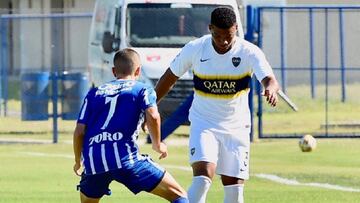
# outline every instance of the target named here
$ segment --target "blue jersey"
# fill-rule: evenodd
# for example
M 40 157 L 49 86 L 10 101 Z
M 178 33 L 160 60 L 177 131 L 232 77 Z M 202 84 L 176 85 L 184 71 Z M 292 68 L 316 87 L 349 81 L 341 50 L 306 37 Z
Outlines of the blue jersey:
M 84 164 L 86 174 L 96 174 L 130 166 L 140 158 L 136 142 L 140 129 L 141 123 L 143 122 L 146 109 L 152 106 L 156 106 L 156 93 L 152 88 L 140 82 L 132 80 L 123 80 L 119 79 L 104 84 L 96 88 L 91 89 L 84 100 L 77 122 L 87 125 L 83 143 L 83 148 L 82 153 Z

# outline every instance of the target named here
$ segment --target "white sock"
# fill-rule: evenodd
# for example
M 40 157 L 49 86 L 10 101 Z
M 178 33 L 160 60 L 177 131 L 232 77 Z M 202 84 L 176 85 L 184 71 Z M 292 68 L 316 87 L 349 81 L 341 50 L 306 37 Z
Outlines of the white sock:
M 235 184 L 237 185 L 232 185 L 224 186 L 225 197 L 224 198 L 224 203 L 244 203 L 243 195 L 243 191 L 244 185 L 242 184 Z
M 192 183 L 188 191 L 188 195 L 189 203 L 205 203 L 207 193 L 209 189 L 212 182 L 210 178 L 205 176 L 196 176 L 192 178 Z

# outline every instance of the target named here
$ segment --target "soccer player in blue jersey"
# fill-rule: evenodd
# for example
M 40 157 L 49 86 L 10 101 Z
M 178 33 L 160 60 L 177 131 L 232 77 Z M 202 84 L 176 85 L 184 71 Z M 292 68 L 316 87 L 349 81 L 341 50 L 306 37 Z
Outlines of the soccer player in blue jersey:
M 111 81 L 89 91 L 85 99 L 78 118 L 73 141 L 74 146 L 75 162 L 73 169 L 76 174 L 80 175 L 79 171 L 81 167 L 81 156 L 83 160 L 84 171 L 81 176 L 81 180 L 79 185 L 80 193 L 80 198 L 82 203 L 94 203 L 99 202 L 102 196 L 111 192 L 108 188 L 110 183 L 114 180 L 124 185 L 135 194 L 144 191 L 157 195 L 173 203 L 188 203 L 185 190 L 175 181 L 171 175 L 145 155 L 140 154 L 136 141 L 144 118 L 146 118 L 148 130 L 151 136 L 153 149 L 160 154 L 160 159 L 167 157 L 167 146 L 160 141 L 160 117 L 156 103 L 156 92 L 151 88 L 136 80 L 140 74 L 140 59 L 138 53 L 131 49 L 123 49 L 115 54 L 114 59 L 114 66 L 112 70 L 116 80 Z

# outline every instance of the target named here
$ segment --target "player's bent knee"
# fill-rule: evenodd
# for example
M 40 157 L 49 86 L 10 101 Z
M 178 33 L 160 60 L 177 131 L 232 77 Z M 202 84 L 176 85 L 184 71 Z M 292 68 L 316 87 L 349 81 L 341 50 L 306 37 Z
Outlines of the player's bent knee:
M 155 189 L 151 191 L 151 193 L 159 196 L 171 202 L 182 203 L 185 201 L 183 200 L 187 200 L 187 194 L 186 192 L 175 180 L 168 172 L 165 172 L 165 174 L 163 178 L 156 188 Z
M 214 177 L 216 168 L 216 164 L 208 162 L 203 161 L 199 161 L 192 164 L 193 174 L 193 176 L 205 176 L 211 179 Z
M 238 177 L 233 177 L 222 175 L 221 174 L 221 179 L 222 183 L 224 186 L 235 185 L 240 184 L 244 185 L 245 181 L 244 179 L 236 178 Z

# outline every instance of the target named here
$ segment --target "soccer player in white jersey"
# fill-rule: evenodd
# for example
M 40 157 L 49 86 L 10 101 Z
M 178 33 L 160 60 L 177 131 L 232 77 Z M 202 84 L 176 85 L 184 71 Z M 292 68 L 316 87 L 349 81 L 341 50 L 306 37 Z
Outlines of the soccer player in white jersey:
M 275 106 L 278 100 L 277 93 L 279 86 L 270 66 L 263 53 L 259 48 L 243 39 L 243 33 L 236 35 L 239 30 L 235 14 L 230 8 L 218 7 L 211 14 L 211 21 L 209 28 L 211 35 L 207 35 L 186 44 L 176 58 L 171 62 L 170 66 L 158 82 L 155 88 L 157 93 L 158 101 L 167 94 L 179 77 L 189 70 L 193 71 L 194 97 L 189 113 L 190 127 L 189 150 L 190 163 L 193 170 L 193 176 L 192 183 L 188 191 L 189 203 L 204 203 L 215 173 L 221 176 L 225 194 L 224 203 L 240 203 L 244 202 L 243 193 L 244 181 L 249 178 L 250 127 L 251 123 L 248 96 L 252 74 L 254 73 L 264 88 L 264 95 L 271 106 Z
M 81 165 L 81 156 L 83 159 L 84 170 L 79 184 L 81 203 L 94 203 L 99 202 L 102 196 L 111 192 L 108 188 L 110 183 L 114 180 L 124 185 L 135 194 L 141 191 L 146 191 L 164 198 L 173 203 L 188 203 L 185 190 L 173 179 L 171 175 L 145 155 L 140 154 L 136 142 L 139 132 L 140 127 L 145 117 L 147 121 L 147 126 L 152 139 L 152 149 L 161 154 L 159 159 L 167 157 L 167 148 L 165 144 L 160 141 L 160 117 L 157 109 L 156 100 L 156 93 L 152 88 L 136 80 L 140 74 L 140 59 L 138 53 L 131 49 L 125 49 L 116 53 L 114 57 L 114 68 L 112 69 L 116 80 L 111 81 L 89 91 L 85 99 L 79 116 L 74 134 L 74 145 L 75 163 L 73 170 L 78 176 Z

